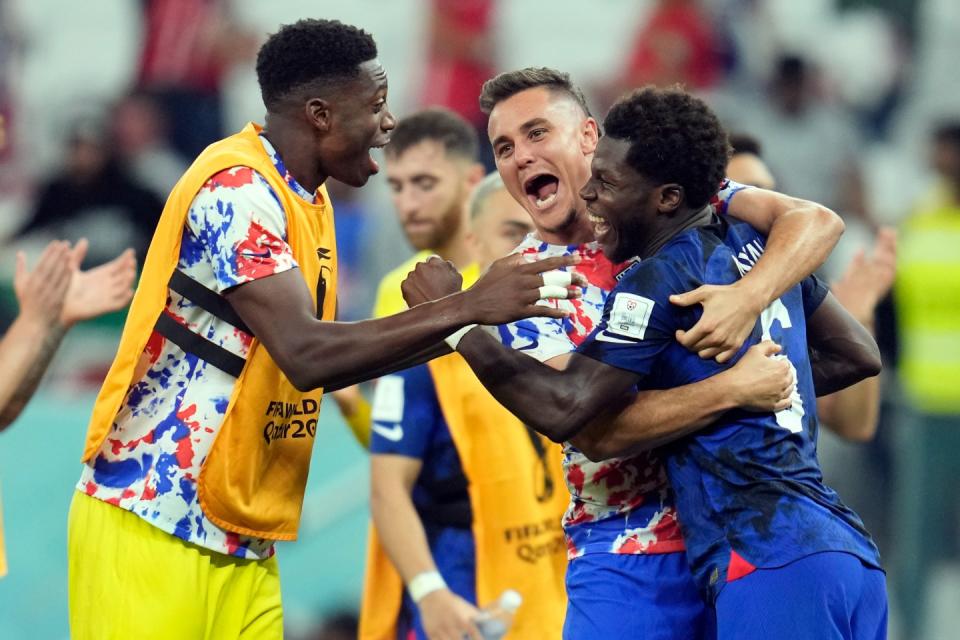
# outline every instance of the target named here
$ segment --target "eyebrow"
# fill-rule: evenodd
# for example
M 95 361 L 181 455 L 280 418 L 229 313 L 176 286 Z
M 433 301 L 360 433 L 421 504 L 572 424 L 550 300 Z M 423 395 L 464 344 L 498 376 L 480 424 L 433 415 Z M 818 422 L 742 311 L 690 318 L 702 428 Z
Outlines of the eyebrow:
M 537 126 L 548 124 L 550 123 L 546 118 L 538 117 L 527 121 L 520 126 L 521 133 L 525 133 Z M 501 135 L 494 139 L 491 144 L 492 147 L 496 147 L 500 143 L 508 141 L 508 137 L 505 135 Z

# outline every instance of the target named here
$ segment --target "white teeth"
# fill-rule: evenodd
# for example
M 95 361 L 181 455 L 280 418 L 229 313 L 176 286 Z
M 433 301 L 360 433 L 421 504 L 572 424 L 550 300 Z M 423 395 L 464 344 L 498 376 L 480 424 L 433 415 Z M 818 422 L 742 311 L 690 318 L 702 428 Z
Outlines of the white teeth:
M 553 203 L 557 195 L 557 191 L 542 199 L 538 197 L 535 201 L 536 206 L 541 209 L 546 207 Z

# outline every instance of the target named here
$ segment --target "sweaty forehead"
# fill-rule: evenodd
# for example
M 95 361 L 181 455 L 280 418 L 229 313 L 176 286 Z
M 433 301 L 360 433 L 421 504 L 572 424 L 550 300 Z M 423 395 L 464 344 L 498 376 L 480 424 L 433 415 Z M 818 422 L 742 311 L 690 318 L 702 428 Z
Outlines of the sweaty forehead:
M 386 72 L 379 60 L 376 58 L 359 64 L 359 75 L 353 80 L 351 88 L 357 92 L 361 98 L 365 99 L 379 92 L 386 90 L 388 85 Z

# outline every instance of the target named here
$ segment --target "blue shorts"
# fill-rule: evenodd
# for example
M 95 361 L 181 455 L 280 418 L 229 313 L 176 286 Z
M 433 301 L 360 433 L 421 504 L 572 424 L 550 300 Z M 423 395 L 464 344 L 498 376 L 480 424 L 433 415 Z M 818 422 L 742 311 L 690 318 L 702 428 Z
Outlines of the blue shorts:
M 717 640 L 767 640 L 771 638 L 808 638 L 846 640 L 882 640 L 886 638 L 887 620 L 887 601 L 885 575 L 882 570 L 864 565 L 856 556 L 843 552 L 819 552 L 775 569 L 759 569 L 724 586 L 716 601 Z
M 434 531 L 427 530 L 428 539 L 437 569 L 452 592 L 472 604 L 476 604 L 476 558 L 472 531 L 468 529 L 452 528 L 442 528 Z M 422 626 L 418 607 L 404 590 L 401 612 L 398 622 L 398 638 L 405 640 L 415 638 L 419 640 L 428 640 Z
M 713 638 L 711 613 L 697 591 L 684 552 L 676 553 L 632 555 L 598 553 L 585 555 L 571 561 L 567 569 L 566 582 L 568 605 L 562 637 L 568 640 L 593 638 L 610 640 L 642 638 L 646 640 L 709 640 Z

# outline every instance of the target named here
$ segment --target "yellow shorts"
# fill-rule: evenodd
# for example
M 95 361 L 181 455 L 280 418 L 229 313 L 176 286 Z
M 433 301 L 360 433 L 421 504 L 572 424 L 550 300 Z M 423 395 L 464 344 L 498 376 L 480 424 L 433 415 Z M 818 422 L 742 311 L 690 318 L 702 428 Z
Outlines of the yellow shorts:
M 132 513 L 79 492 L 74 495 L 70 509 L 68 531 L 69 616 L 72 640 L 258 639 L 283 639 L 283 625 L 278 564 L 275 556 L 261 561 L 234 558 L 187 543 L 153 526 Z

